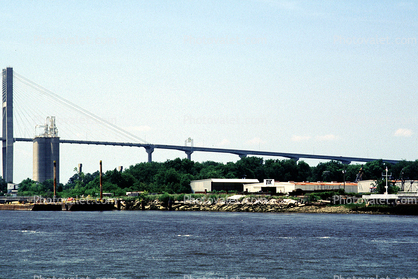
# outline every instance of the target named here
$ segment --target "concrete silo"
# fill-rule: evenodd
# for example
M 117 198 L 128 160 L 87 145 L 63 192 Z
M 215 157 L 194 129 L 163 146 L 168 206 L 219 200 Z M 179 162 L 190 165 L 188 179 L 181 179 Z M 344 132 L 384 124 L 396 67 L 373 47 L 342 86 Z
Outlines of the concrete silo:
M 54 179 L 54 160 L 56 163 L 56 179 L 59 184 L 59 143 L 58 130 L 55 124 L 55 117 L 48 117 L 45 125 L 39 125 L 35 128 L 42 129 L 35 136 L 33 143 L 33 180 L 40 182 L 50 179 Z

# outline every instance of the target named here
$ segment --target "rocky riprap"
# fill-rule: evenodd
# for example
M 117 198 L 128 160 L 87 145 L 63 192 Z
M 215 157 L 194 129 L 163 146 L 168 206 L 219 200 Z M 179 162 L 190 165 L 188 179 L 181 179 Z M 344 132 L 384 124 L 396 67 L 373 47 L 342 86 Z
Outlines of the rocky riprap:
M 190 201 L 177 201 L 167 204 L 157 200 L 145 203 L 138 200 L 132 201 L 121 201 L 121 210 L 162 210 L 185 211 L 207 211 L 230 212 L 261 212 L 265 213 L 284 212 L 315 213 L 353 213 L 355 212 L 343 206 L 326 206 L 326 204 L 319 203 L 311 204 L 304 204 L 292 199 L 273 199 L 263 202 L 258 201 L 252 202 L 247 199 L 240 200 L 242 201 L 224 202 L 212 202 L 206 201 L 202 202 Z

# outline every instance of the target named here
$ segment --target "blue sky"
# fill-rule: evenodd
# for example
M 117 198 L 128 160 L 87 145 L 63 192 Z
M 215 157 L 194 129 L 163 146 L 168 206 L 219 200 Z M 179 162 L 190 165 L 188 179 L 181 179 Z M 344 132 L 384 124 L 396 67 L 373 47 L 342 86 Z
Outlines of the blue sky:
M 418 5 L 415 1 L 285 1 L 263 0 L 233 1 L 11 1 L 3 3 L 1 12 L 0 60 L 4 68 L 10 66 L 19 74 L 152 143 L 183 145 L 190 136 L 196 146 L 254 149 L 283 152 L 414 160 L 418 158 L 417 115 Z M 61 182 L 65 183 L 78 163 L 83 163 L 87 172 L 97 171 L 99 160 L 103 160 L 105 170 L 146 161 L 146 151 L 140 149 L 61 145 Z M 15 180 L 19 182 L 32 174 L 31 144 L 21 143 L 15 146 Z M 192 158 L 197 161 L 235 161 L 239 157 L 232 155 L 193 153 Z M 185 156 L 182 152 L 157 150 L 153 155 L 156 162 Z M 88 133 L 95 127 L 85 127 L 84 123 L 73 123 L 79 133 L 90 140 Z M 61 138 L 69 137 L 70 133 L 60 122 L 60 115 L 56 115 Z

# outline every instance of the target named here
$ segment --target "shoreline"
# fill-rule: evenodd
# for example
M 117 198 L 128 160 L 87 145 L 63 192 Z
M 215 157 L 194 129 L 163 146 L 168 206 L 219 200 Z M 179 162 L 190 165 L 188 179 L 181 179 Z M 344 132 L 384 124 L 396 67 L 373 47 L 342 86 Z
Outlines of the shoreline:
M 379 206 L 370 206 L 360 205 L 352 208 L 342 205 L 330 205 L 318 203 L 314 204 L 234 204 L 199 204 L 193 203 L 175 202 L 171 204 L 165 204 L 159 201 L 154 201 L 146 203 L 136 200 L 134 201 L 121 201 L 119 210 L 140 210 L 144 211 L 148 210 L 171 211 L 200 211 L 223 212 L 244 212 L 267 213 L 308 213 L 339 214 L 363 214 L 386 215 L 418 215 L 418 205 Z
M 165 202 L 157 200 L 150 200 L 146 202 L 143 200 L 118 200 L 114 203 L 104 204 L 40 204 L 0 204 L 0 210 L 48 211 L 97 211 L 120 210 L 137 210 L 144 211 L 148 210 L 169 211 L 197 211 L 220 212 L 244 212 L 267 213 L 303 213 L 340 214 L 363 214 L 386 215 L 418 215 L 418 205 L 411 204 L 391 206 L 373 205 L 368 206 L 364 204 L 344 205 L 332 205 L 323 201 L 311 203 L 300 203 L 288 200 L 289 202 L 270 202 L 262 203 L 258 202 L 254 203 L 248 202 L 231 202 L 215 203 L 201 202 L 179 201 L 168 201 Z

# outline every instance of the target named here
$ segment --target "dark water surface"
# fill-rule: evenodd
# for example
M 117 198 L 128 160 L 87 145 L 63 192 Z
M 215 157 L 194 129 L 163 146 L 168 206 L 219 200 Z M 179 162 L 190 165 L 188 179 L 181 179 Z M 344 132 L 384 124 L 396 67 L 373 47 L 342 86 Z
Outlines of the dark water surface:
M 207 278 L 331 278 L 336 279 L 357 278 L 418 278 L 418 218 L 406 216 L 317 214 L 293 214 L 186 212 L 133 211 L 93 212 L 34 212 L 0 211 L 0 234 L 2 251 L 0 255 L 0 278 L 78 278 L 181 278 L 186 279 Z

